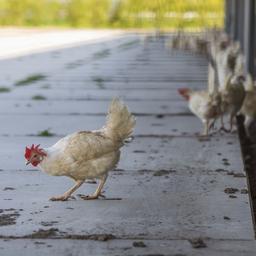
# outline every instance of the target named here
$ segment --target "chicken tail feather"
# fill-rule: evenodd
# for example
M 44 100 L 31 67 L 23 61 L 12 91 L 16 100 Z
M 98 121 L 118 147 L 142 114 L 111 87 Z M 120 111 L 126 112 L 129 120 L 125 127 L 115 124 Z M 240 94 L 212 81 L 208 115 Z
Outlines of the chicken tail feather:
M 123 144 L 127 138 L 128 139 L 132 134 L 136 121 L 135 117 L 130 113 L 126 105 L 121 101 L 117 98 L 114 98 L 111 103 L 109 109 L 106 121 L 106 124 L 104 128 L 104 133 L 109 137 L 115 141 L 119 141 Z

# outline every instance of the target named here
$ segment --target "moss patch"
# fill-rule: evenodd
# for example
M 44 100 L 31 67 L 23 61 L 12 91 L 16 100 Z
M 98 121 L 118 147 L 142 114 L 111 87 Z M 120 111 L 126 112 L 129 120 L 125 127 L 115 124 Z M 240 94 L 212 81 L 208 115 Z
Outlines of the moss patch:
M 104 89 L 105 88 L 104 85 L 104 79 L 100 77 L 93 77 L 92 79 L 100 89 Z
M 47 98 L 45 96 L 39 95 L 34 95 L 32 98 L 32 100 L 46 100 Z
M 37 135 L 37 136 L 46 137 L 51 137 L 55 135 L 55 134 L 50 132 L 50 129 L 46 129 L 46 130 L 39 131 Z
M 12 91 L 11 90 L 11 89 L 7 87 L 0 87 L 0 93 L 4 93 Z
M 16 86 L 23 86 L 31 84 L 39 81 L 42 80 L 46 79 L 46 76 L 41 74 L 35 74 L 33 75 L 27 77 L 27 78 L 20 80 L 15 83 Z
M 95 58 L 93 59 L 100 59 L 105 58 L 110 55 L 110 50 L 109 49 L 106 49 L 102 50 L 98 52 L 94 53 L 93 57 Z

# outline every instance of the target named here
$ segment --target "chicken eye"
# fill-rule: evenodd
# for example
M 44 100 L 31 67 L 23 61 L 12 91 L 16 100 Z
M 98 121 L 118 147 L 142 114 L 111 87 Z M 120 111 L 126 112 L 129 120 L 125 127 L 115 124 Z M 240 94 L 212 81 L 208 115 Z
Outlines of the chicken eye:
M 34 155 L 34 158 L 38 156 L 36 155 Z

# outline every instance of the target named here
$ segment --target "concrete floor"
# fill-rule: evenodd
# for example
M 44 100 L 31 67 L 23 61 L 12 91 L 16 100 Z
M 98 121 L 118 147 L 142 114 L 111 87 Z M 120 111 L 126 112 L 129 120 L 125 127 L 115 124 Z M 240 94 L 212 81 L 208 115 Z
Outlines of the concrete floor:
M 1 190 L 0 199 L 2 203 L 0 211 L 0 255 L 18 255 L 21 251 L 26 255 L 208 255 L 254 255 L 256 249 L 248 199 L 248 194 L 244 193 L 247 187 L 242 164 L 237 134 L 216 134 L 208 139 L 202 139 L 197 135 L 202 129 L 199 120 L 190 114 L 186 104 L 177 93 L 176 89 L 180 87 L 205 88 L 207 79 L 207 64 L 204 58 L 184 52 L 172 51 L 165 48 L 166 38 L 144 38 L 139 34 L 123 34 L 108 40 L 64 48 L 0 61 L 0 85 L 10 88 L 10 92 L 0 93 L 0 147 Z M 61 136 L 81 129 L 86 130 L 97 129 L 104 124 L 108 105 L 112 97 L 119 95 L 137 116 L 137 124 L 134 140 L 123 148 L 119 169 L 111 173 L 104 189 L 107 200 L 85 201 L 80 199 L 63 202 L 49 202 L 48 197 L 64 192 L 73 182 L 66 177 L 52 177 L 25 166 L 23 154 L 25 146 L 34 143 L 39 143 L 45 148 L 56 142 Z M 45 77 L 33 83 L 17 86 L 17 82 L 37 74 Z M 84 184 L 77 193 L 90 193 L 94 191 L 96 184 Z M 194 243 L 189 240 L 203 238 L 206 248 L 193 248 Z M 40 132 L 47 129 L 52 133 L 51 137 L 37 136 Z M 238 188 L 236 194 L 228 194 L 223 191 L 227 188 Z M 111 239 L 105 242 L 96 241 L 102 239 Z

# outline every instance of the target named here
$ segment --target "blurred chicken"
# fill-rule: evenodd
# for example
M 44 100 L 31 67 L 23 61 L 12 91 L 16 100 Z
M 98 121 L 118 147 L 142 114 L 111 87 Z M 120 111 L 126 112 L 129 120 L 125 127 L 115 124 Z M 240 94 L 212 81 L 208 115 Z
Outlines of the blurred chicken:
M 239 43 L 231 43 L 228 39 L 224 39 L 222 40 L 212 44 L 211 51 L 212 55 L 215 60 L 218 74 L 218 81 L 220 90 L 223 90 L 227 79 L 227 77 L 235 75 L 237 76 L 245 74 L 244 73 L 244 58 L 241 52 Z
M 177 34 L 172 36 L 171 40 L 166 43 L 168 47 L 173 49 L 188 50 L 194 53 L 197 53 L 202 54 L 207 56 L 210 52 L 211 44 L 212 41 L 222 41 L 227 40 L 227 35 L 220 31 L 221 30 L 211 29 L 212 30 L 207 30 L 202 33 L 197 34 L 195 33 L 186 33 L 182 31 L 178 31 L 178 33 Z
M 244 84 L 245 80 L 244 76 L 240 75 L 236 76 L 231 76 L 230 74 L 230 76 L 226 78 L 226 81 L 223 87 L 220 91 L 221 99 L 221 109 L 222 113 L 221 120 L 221 129 L 225 130 L 230 132 L 232 131 L 234 118 L 241 108 L 245 97 L 245 93 Z M 223 116 L 225 114 L 229 114 L 230 116 L 229 122 L 230 124 L 230 128 L 231 129 L 227 130 L 226 129 L 224 125 Z
M 247 134 L 249 135 L 249 129 L 252 122 L 256 120 L 256 87 L 250 75 L 247 76 L 246 84 L 245 89 L 246 87 L 246 95 L 240 112 L 245 116 L 245 123 L 244 123 Z
M 218 76 L 219 91 L 221 96 L 221 109 L 222 113 L 221 118 L 221 129 L 226 131 L 232 131 L 234 118 L 242 106 L 245 95 L 244 84 L 244 58 L 241 53 L 239 44 L 232 42 L 227 38 L 212 44 L 212 54 L 215 55 L 215 59 Z M 228 130 L 225 128 L 224 121 L 224 115 L 229 113 L 230 117 L 229 121 L 230 125 L 230 129 Z
M 80 131 L 67 136 L 61 139 L 55 144 L 47 149 L 40 148 L 40 145 L 28 147 L 26 147 L 25 156 L 28 162 L 26 163 L 35 166 L 37 166 L 43 171 L 51 175 L 60 176 L 66 176 L 72 178 L 76 184 L 61 196 L 53 197 L 50 199 L 54 201 L 59 200 L 64 201 L 68 199 L 74 191 L 78 189 L 83 184 L 86 179 L 99 178 L 100 182 L 98 187 L 94 194 L 90 196 L 83 196 L 82 199 L 96 199 L 101 195 L 101 191 L 107 178 L 109 171 L 115 168 L 119 160 L 120 154 L 120 149 L 124 144 L 125 140 L 131 136 L 135 123 L 135 118 L 131 114 L 123 103 L 117 99 L 114 99 L 111 103 L 107 117 L 106 126 L 99 130 L 95 131 Z
M 180 88 L 182 89 L 178 89 L 178 91 L 188 102 L 189 107 L 192 113 L 196 115 L 202 122 L 204 126 L 204 128 L 203 135 L 207 135 L 209 134 L 209 130 L 213 125 L 216 120 L 220 115 L 220 95 L 217 93 L 210 93 L 207 91 L 201 90 L 203 91 L 195 91 L 188 88 Z
M 179 31 L 178 34 L 173 36 L 172 38 L 167 44 L 168 47 L 173 49 L 186 50 L 196 53 L 205 54 L 209 51 L 208 50 L 209 41 L 205 39 L 202 35 L 189 34 Z

